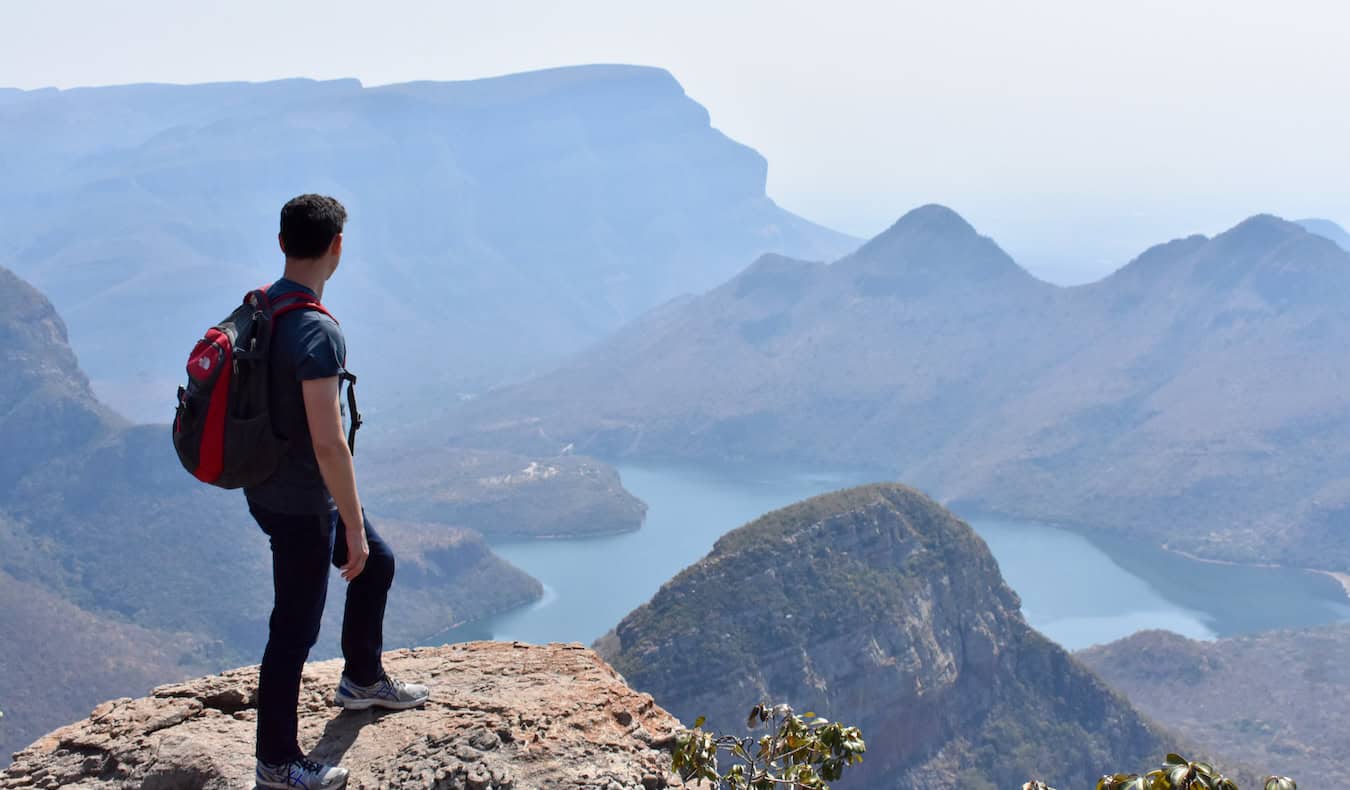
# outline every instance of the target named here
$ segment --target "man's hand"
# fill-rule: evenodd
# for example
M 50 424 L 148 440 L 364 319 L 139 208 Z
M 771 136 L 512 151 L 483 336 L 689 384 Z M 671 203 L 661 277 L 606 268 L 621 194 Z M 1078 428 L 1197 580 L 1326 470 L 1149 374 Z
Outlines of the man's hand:
M 347 563 L 340 568 L 342 578 L 350 582 L 362 573 L 369 556 L 369 547 L 363 523 L 353 526 L 345 526 L 345 537 L 347 544 Z
M 347 562 L 340 569 L 344 580 L 350 582 L 362 572 L 369 555 L 369 549 L 364 527 L 365 519 L 357 490 L 353 462 L 343 429 L 339 396 L 339 378 L 327 378 L 302 381 L 302 393 L 314 451 L 324 483 L 334 500 L 344 527 L 348 556 Z

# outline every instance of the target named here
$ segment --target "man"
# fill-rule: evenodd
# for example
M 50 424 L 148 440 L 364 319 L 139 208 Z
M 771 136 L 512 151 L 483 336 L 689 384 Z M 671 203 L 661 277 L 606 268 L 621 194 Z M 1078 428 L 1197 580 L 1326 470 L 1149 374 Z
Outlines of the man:
M 343 708 L 360 709 L 375 706 L 398 709 L 420 706 L 428 700 L 428 688 L 390 679 L 381 667 L 383 615 L 395 565 L 393 554 L 365 517 L 358 494 L 352 457 L 344 430 L 339 394 L 346 361 L 345 339 L 337 322 L 317 309 L 292 310 L 275 322 L 271 344 L 269 403 L 275 430 L 290 443 L 278 470 L 262 484 L 244 489 L 252 515 L 271 541 L 275 598 L 259 680 L 255 779 L 261 787 L 329 790 L 346 786 L 347 770 L 307 759 L 297 741 L 297 707 L 302 668 L 317 637 L 326 596 L 330 560 L 348 584 L 341 639 L 345 667 L 335 698 Z M 310 194 L 293 198 L 281 210 L 279 241 L 285 260 L 284 275 L 267 292 L 277 306 L 289 295 L 306 295 L 321 300 L 326 282 L 340 266 L 346 209 L 334 198 Z

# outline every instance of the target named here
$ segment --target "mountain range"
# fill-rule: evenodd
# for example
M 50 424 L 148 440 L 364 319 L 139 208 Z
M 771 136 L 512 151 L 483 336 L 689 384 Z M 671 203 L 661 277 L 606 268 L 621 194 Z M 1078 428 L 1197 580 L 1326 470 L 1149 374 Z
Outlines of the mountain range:
M 72 343 L 100 395 L 120 412 L 140 421 L 168 419 L 175 383 L 172 375 L 197 337 L 232 308 L 246 290 L 278 277 L 282 263 L 275 240 L 278 211 L 287 198 L 305 192 L 332 193 L 350 209 L 343 268 L 325 297 L 338 318 L 349 317 L 350 362 L 372 394 L 371 428 L 398 423 L 380 414 L 405 405 L 417 414 L 550 364 L 672 296 L 713 286 L 762 251 L 832 258 L 854 242 L 778 208 L 765 194 L 767 163 L 758 153 L 713 129 L 708 113 L 663 69 L 589 65 L 450 84 L 427 82 L 365 87 L 355 80 L 126 86 L 8 93 L 0 110 L 0 260 L 48 294 L 69 324 Z M 134 359 L 122 353 L 127 336 L 138 337 Z
M 915 484 L 960 510 L 1120 532 L 1216 559 L 1280 563 L 1332 570 L 1350 570 L 1350 534 L 1342 527 L 1350 507 L 1349 361 L 1342 351 L 1350 341 L 1350 254 L 1324 238 L 1274 216 L 1256 216 L 1213 238 L 1194 236 L 1155 246 L 1103 281 L 1066 289 L 1037 280 L 950 209 L 925 205 L 852 253 L 829 265 L 767 254 L 719 288 L 660 307 L 553 372 L 463 405 L 432 432 L 456 443 L 541 451 L 566 445 L 607 458 L 769 461 L 809 466 L 860 467 Z

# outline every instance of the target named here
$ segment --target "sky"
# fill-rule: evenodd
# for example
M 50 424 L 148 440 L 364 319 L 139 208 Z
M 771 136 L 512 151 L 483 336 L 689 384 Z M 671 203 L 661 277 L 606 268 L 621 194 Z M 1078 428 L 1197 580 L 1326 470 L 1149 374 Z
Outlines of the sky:
M 303 1 L 66 0 L 60 4 L 0 0 L 0 85 L 27 89 L 128 83 L 356 77 L 369 86 L 411 80 L 460 80 L 579 63 L 630 63 L 666 67 L 711 114 L 713 125 L 769 159 L 769 195 L 791 211 L 860 237 L 874 235 L 917 204 L 940 202 L 953 207 L 1035 273 L 1058 282 L 1081 282 L 1102 276 L 1154 243 L 1194 232 L 1216 233 L 1254 213 L 1326 217 L 1350 226 L 1350 102 L 1350 4 L 1299 0 L 1134 0 L 1128 3 L 1087 0 L 828 2 L 693 0 L 661 4 L 639 0 L 449 2 L 428 0 Z

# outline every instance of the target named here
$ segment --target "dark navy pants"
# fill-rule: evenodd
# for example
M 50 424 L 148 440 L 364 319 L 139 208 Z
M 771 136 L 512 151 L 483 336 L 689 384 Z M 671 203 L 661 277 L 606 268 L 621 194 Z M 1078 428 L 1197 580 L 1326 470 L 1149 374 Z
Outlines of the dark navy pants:
M 336 512 L 323 516 L 278 514 L 250 505 L 251 514 L 270 539 L 273 561 L 274 605 L 269 622 L 269 636 L 260 668 L 256 757 L 270 763 L 285 762 L 304 755 L 297 741 L 297 707 L 302 668 L 318 637 L 330 573 L 329 566 L 341 567 L 347 560 L 345 529 Z M 371 685 L 384 674 L 381 663 L 383 622 L 387 596 L 395 571 L 394 555 L 367 519 L 365 526 L 370 555 L 362 573 L 348 584 L 341 639 L 346 675 L 357 684 Z

